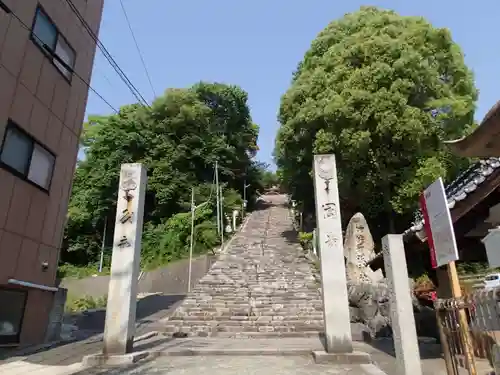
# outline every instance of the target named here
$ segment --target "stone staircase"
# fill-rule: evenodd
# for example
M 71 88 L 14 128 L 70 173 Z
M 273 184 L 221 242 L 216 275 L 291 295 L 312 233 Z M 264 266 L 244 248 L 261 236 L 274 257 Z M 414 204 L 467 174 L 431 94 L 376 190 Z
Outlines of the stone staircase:
M 323 331 L 323 316 L 320 289 L 316 272 L 304 254 L 299 244 L 295 243 L 296 236 L 288 210 L 284 205 L 285 196 L 266 196 L 267 200 L 271 201 L 270 206 L 252 213 L 245 228 L 233 238 L 232 242 L 220 256 L 218 260 L 172 315 L 162 322 L 163 332 L 176 336 L 260 337 L 278 336 L 304 336 L 317 335 Z

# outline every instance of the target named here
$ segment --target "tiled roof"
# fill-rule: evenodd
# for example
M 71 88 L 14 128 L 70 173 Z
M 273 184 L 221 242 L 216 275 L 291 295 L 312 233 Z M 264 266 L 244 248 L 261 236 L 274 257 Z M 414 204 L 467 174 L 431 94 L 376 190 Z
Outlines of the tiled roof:
M 451 211 L 458 201 L 459 202 L 465 199 L 473 192 L 496 170 L 500 167 L 500 157 L 491 157 L 478 161 L 461 174 L 452 182 L 446 186 L 445 190 L 448 201 L 448 206 Z M 425 238 L 425 234 L 420 233 L 423 229 L 424 222 L 421 211 L 419 209 L 415 215 L 415 220 L 410 228 L 406 230 L 403 234 L 404 237 L 413 234 L 417 234 L 423 241 Z
M 450 210 L 454 208 L 456 203 L 465 199 L 493 174 L 496 170 L 500 168 L 500 157 L 490 157 L 478 161 L 461 174 L 452 182 L 446 186 L 445 190 L 447 197 Z M 414 235 L 418 237 L 422 241 L 426 241 L 426 235 L 424 230 L 424 220 L 419 209 L 415 214 L 415 220 L 410 227 L 403 234 L 403 238 L 408 238 Z M 376 260 L 382 258 L 382 251 L 367 262 L 373 267 Z

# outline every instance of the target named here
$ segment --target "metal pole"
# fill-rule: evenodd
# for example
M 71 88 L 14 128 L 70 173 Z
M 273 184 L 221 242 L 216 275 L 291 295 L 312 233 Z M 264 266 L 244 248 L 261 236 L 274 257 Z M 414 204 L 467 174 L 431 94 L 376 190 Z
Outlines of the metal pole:
M 103 234 L 103 237 L 101 247 L 100 261 L 99 266 L 99 271 L 97 272 L 101 273 L 103 268 L 103 263 L 105 244 L 106 235 L 107 223 L 107 216 L 105 219 Z
M 222 185 L 220 188 L 220 206 L 221 224 L 221 250 L 223 249 L 224 245 L 224 221 L 223 200 Z
M 243 194 L 243 202 L 241 214 L 241 220 L 243 221 L 245 217 L 246 205 L 246 190 L 247 186 L 246 181 L 247 181 L 246 177 L 248 176 L 248 165 L 247 167 L 246 165 L 244 174 Z
M 192 258 L 193 253 L 194 241 L 194 231 L 195 211 L 196 209 L 194 201 L 194 187 L 192 188 L 191 207 L 191 226 L 190 247 L 189 255 L 188 276 L 188 294 L 191 290 Z
M 246 182 L 246 178 L 244 181 L 243 199 L 243 205 L 242 214 L 242 218 L 244 218 L 246 205 L 246 189 L 247 187 Z
M 246 194 L 246 189 L 252 184 L 246 184 L 246 180 L 244 180 L 244 185 L 243 198 L 243 202 L 242 219 L 243 219 L 245 214 L 247 205 Z
M 218 161 L 216 161 L 215 164 L 215 170 L 216 190 L 216 194 L 217 218 L 217 229 L 219 235 L 221 233 L 220 222 L 220 209 L 219 190 L 218 170 Z

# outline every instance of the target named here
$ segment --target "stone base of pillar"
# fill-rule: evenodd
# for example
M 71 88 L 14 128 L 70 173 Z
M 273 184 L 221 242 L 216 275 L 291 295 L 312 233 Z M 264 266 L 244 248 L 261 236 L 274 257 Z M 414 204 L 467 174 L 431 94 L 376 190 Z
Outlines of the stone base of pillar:
M 148 357 L 150 353 L 146 351 L 142 352 L 139 352 L 120 355 L 111 355 L 97 354 L 85 356 L 82 360 L 82 365 L 85 367 L 108 366 L 118 366 L 129 365 L 137 362 Z

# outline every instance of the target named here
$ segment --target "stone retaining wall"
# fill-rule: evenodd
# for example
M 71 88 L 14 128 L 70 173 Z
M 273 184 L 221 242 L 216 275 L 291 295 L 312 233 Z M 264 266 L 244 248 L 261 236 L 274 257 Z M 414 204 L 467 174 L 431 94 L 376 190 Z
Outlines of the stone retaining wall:
M 187 293 L 188 273 L 188 259 L 182 259 L 159 269 L 147 272 L 143 275 L 139 281 L 139 293 L 160 293 L 174 295 L 182 295 Z M 74 297 L 84 296 L 99 297 L 106 295 L 108 292 L 109 276 L 98 276 L 81 279 L 66 279 L 62 281 L 60 287 L 68 289 L 68 294 Z M 207 273 L 211 266 L 215 261 L 215 255 L 203 255 L 193 259 L 192 264 L 192 277 L 191 284 L 192 286 Z

